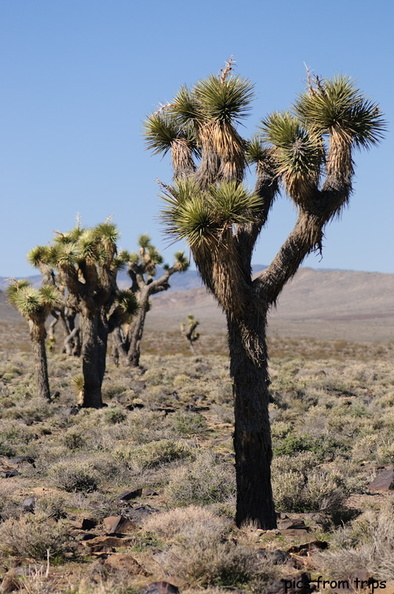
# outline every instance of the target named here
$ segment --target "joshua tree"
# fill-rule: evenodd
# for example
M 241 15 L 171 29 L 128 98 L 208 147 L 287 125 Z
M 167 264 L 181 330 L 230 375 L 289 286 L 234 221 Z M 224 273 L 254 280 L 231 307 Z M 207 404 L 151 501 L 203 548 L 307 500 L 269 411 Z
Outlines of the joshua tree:
M 316 250 L 321 251 L 325 226 L 347 205 L 352 189 L 354 149 L 369 148 L 381 139 L 385 126 L 381 111 L 358 90 L 350 78 L 340 77 L 328 80 L 309 77 L 306 91 L 300 95 L 289 112 L 272 114 L 262 121 L 258 136 L 248 143 L 237 131 L 237 124 L 248 112 L 253 95 L 253 86 L 248 80 L 232 74 L 232 61 L 216 76 L 212 75 L 189 89 L 183 86 L 172 102 L 162 107 L 147 119 L 145 130 L 148 147 L 155 153 L 171 153 L 175 183 L 163 187 L 164 208 L 162 219 L 169 234 L 187 241 L 203 281 L 216 298 L 226 314 L 235 407 L 234 443 L 236 460 L 237 501 L 236 522 L 238 526 L 249 519 L 266 529 L 274 528 L 276 524 L 270 477 L 272 450 L 268 409 L 269 402 L 266 336 L 267 315 L 286 283 L 295 273 L 306 255 Z M 256 241 L 264 225 L 281 186 L 298 209 L 298 218 L 293 229 L 266 270 L 253 280 L 251 273 L 251 258 Z M 254 192 L 247 191 L 242 184 L 247 162 L 256 166 L 256 183 Z
M 33 345 L 38 393 L 39 396 L 51 400 L 48 376 L 47 358 L 45 340 L 47 335 L 46 330 L 45 323 L 48 316 L 54 307 L 58 304 L 60 296 L 56 288 L 52 286 L 44 286 L 39 289 L 33 288 L 27 280 L 14 280 L 7 288 L 6 292 L 10 302 L 23 316 L 28 321 L 31 340 Z
M 82 406 L 100 408 L 103 404 L 101 389 L 105 371 L 108 334 L 118 325 L 126 321 L 135 314 L 138 307 L 134 295 L 129 291 L 119 291 L 116 282 L 117 271 L 130 257 L 126 251 L 117 255 L 116 242 L 118 238 L 118 232 L 114 224 L 107 221 L 90 229 L 83 229 L 78 225 L 68 233 L 57 233 L 53 245 L 48 247 L 39 246 L 30 253 L 30 261 L 38 265 L 44 262 L 56 269 L 67 291 L 67 299 L 70 306 L 79 312 L 79 316 L 82 342 L 82 372 L 84 380 L 82 394 Z
M 198 322 L 191 313 L 186 317 L 188 318 L 186 323 L 181 323 L 181 333 L 187 340 L 189 344 L 191 350 L 194 355 L 196 354 L 194 343 L 199 339 L 200 335 L 196 330 L 199 324 L 199 320 Z
M 120 327 L 114 331 L 115 347 L 115 358 L 118 359 L 120 354 L 122 359 L 132 366 L 138 366 L 140 359 L 140 346 L 143 334 L 146 316 L 150 307 L 149 296 L 170 289 L 169 278 L 175 273 L 187 270 L 189 263 L 182 252 L 177 252 L 174 257 L 174 262 L 172 266 L 165 264 L 163 274 L 158 278 L 154 278 L 157 272 L 157 266 L 163 263 L 163 258 L 152 244 L 150 238 L 146 233 L 139 237 L 138 243 L 140 248 L 138 253 L 134 252 L 129 255 L 128 272 L 132 282 L 131 290 L 137 298 L 139 309 L 127 332 Z
M 39 268 L 42 276 L 42 285 L 47 286 L 52 286 L 57 288 L 62 297 L 51 312 L 52 319 L 47 329 L 48 341 L 53 349 L 56 342 L 55 329 L 60 319 L 62 323 L 66 334 L 63 352 L 70 355 L 78 356 L 81 354 L 80 333 L 79 327 L 76 323 L 77 311 L 66 297 L 66 288 L 61 279 L 61 274 L 57 274 L 52 264 L 48 260 L 50 252 L 46 246 L 37 246 L 30 251 L 27 256 L 28 261 L 34 266 Z

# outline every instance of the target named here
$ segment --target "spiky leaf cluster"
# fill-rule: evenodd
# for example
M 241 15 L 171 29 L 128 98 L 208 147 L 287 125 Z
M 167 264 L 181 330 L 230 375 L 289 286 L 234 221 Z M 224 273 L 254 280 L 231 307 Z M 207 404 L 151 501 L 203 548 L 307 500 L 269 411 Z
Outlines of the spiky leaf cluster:
M 257 213 L 261 206 L 261 198 L 247 191 L 243 185 L 232 182 L 223 183 L 218 186 L 213 185 L 206 191 L 201 191 L 195 183 L 186 180 L 177 184 L 172 188 L 168 188 L 162 197 L 166 204 L 165 208 L 162 213 L 162 218 L 168 233 L 187 240 L 191 247 L 198 247 L 208 243 L 212 240 L 216 242 L 220 241 L 221 234 L 225 231 L 231 231 L 234 226 L 254 221 Z
M 178 272 L 182 272 L 186 271 L 189 267 L 190 263 L 188 259 L 186 257 L 183 251 L 179 251 L 174 254 L 174 258 L 175 262 L 174 267 Z
M 110 326 L 115 327 L 127 323 L 135 316 L 138 310 L 139 306 L 137 299 L 134 293 L 129 290 L 118 290 L 116 294 L 116 298 L 113 310 L 110 317 Z
M 130 254 L 129 263 L 132 269 L 138 270 L 142 273 L 146 273 L 153 277 L 156 273 L 156 267 L 163 263 L 163 258 L 155 246 L 152 245 L 150 236 L 147 234 L 142 234 L 138 239 L 138 243 L 140 247 L 139 253 L 133 252 Z
M 366 99 L 349 78 L 338 77 L 331 80 L 316 79 L 315 84 L 310 84 L 306 92 L 299 96 L 293 107 L 293 112 L 273 113 L 262 122 L 262 138 L 270 146 L 276 162 L 276 171 L 287 191 L 297 204 L 305 204 L 312 192 L 317 190 L 325 167 L 330 174 L 336 175 L 338 179 L 349 180 L 353 172 L 352 148 L 367 148 L 376 143 L 382 138 L 385 125 L 382 115 L 377 105 Z M 257 151 L 256 142 L 249 150 L 256 155 Z
M 41 319 L 45 320 L 53 308 L 59 303 L 60 297 L 58 290 L 52 286 L 44 286 L 39 289 L 35 289 L 27 280 L 22 280 L 18 281 L 14 281 L 7 287 L 6 292 L 9 302 L 27 319 L 33 321 Z
M 351 142 L 354 146 L 368 148 L 381 140 L 386 127 L 382 113 L 377 105 L 364 96 L 349 77 L 340 76 L 330 80 L 318 81 L 297 99 L 294 105 L 294 110 L 308 128 L 312 130 L 318 135 L 331 134 L 335 132 L 346 141 Z
M 239 76 L 236 77 L 232 76 L 223 78 L 211 75 L 208 78 L 197 83 L 193 91 L 193 95 L 198 106 L 198 111 L 204 121 L 210 121 L 214 120 L 227 123 L 237 122 L 249 112 L 250 108 L 250 104 L 254 96 L 253 87 L 250 81 Z
M 144 128 L 147 146 L 155 154 L 159 153 L 166 154 L 171 148 L 175 177 L 178 178 L 190 174 L 196 167 L 191 157 L 202 156 L 208 145 L 212 145 L 218 156 L 222 161 L 221 174 L 224 179 L 242 178 L 245 163 L 244 154 L 244 142 L 233 127 L 248 113 L 253 96 L 253 86 L 248 80 L 238 76 L 230 76 L 230 67 L 223 76 L 211 76 L 199 82 L 190 91 L 186 86 L 182 87 L 172 102 L 164 106 L 157 112 L 147 118 Z

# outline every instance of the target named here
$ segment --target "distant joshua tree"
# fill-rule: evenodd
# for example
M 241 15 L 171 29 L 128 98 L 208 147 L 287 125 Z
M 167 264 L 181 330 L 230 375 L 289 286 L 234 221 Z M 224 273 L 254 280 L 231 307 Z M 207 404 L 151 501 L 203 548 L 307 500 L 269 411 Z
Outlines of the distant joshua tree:
M 119 327 L 114 331 L 115 349 L 115 359 L 120 359 L 132 366 L 138 366 L 140 359 L 140 347 L 143 334 L 146 316 L 150 307 L 150 297 L 155 294 L 170 289 L 169 279 L 174 273 L 188 270 L 189 262 L 181 251 L 174 254 L 174 262 L 171 267 L 167 264 L 163 265 L 164 273 L 156 279 L 157 266 L 163 264 L 163 258 L 152 244 L 150 238 L 146 233 L 139 237 L 138 243 L 140 248 L 138 253 L 133 252 L 129 255 L 129 259 L 127 272 L 132 281 L 131 290 L 135 295 L 139 305 L 138 312 L 127 329 Z
M 162 219 L 169 234 L 187 241 L 202 279 L 224 310 L 227 320 L 231 375 L 233 382 L 235 409 L 234 443 L 236 460 L 237 502 L 236 525 L 251 521 L 265 529 L 276 528 L 276 520 L 270 478 L 272 451 L 268 407 L 269 400 L 266 334 L 267 316 L 286 283 L 295 273 L 306 256 L 316 250 L 321 252 L 325 226 L 342 211 L 351 196 L 354 171 L 353 155 L 356 148 L 369 148 L 381 139 L 385 126 L 380 109 L 360 92 L 349 78 L 339 77 L 329 80 L 309 76 L 306 91 L 298 97 L 290 111 L 273 113 L 261 122 L 259 135 L 250 141 L 241 138 L 236 126 L 248 112 L 253 96 L 253 86 L 248 80 L 232 74 L 233 64 L 231 60 L 220 73 L 199 82 L 191 89 L 183 86 L 173 100 L 148 118 L 145 127 L 147 146 L 155 153 L 171 154 L 174 177 L 172 186 L 162 186 L 165 203 Z M 265 225 L 281 186 L 298 209 L 298 217 L 294 227 L 269 266 L 256 279 L 252 279 L 251 260 L 256 241 Z M 250 192 L 243 185 L 247 164 L 256 164 L 256 182 L 254 191 Z
M 23 316 L 28 321 L 31 340 L 33 345 L 36 374 L 37 387 L 39 396 L 49 400 L 51 399 L 49 384 L 45 337 L 47 336 L 45 324 L 47 318 L 54 307 L 59 303 L 60 295 L 56 287 L 47 285 L 37 289 L 33 288 L 27 280 L 13 280 L 6 290 L 7 295 L 10 302 Z
M 79 224 L 68 233 L 57 232 L 54 242 L 49 246 L 39 246 L 30 252 L 29 257 L 30 262 L 39 267 L 45 264 L 56 270 L 59 278 L 58 282 L 66 288 L 67 301 L 71 308 L 78 311 L 82 343 L 82 372 L 83 376 L 82 399 L 81 406 L 98 408 L 102 406 L 102 384 L 105 372 L 108 335 L 115 327 L 129 320 L 136 313 L 138 306 L 134 294 L 130 291 L 119 291 L 116 280 L 118 270 L 129 260 L 129 254 L 125 251 L 118 254 L 116 243 L 119 235 L 115 225 L 107 221 L 89 229 L 81 228 Z
M 194 355 L 196 354 L 196 349 L 195 351 L 194 343 L 199 339 L 200 335 L 196 330 L 200 322 L 196 320 L 192 314 L 187 315 L 187 323 L 181 323 L 181 334 L 188 340 L 189 346 L 191 350 Z
M 70 301 L 66 297 L 66 287 L 62 283 L 61 274 L 57 273 L 48 259 L 49 252 L 47 246 L 37 246 L 28 253 L 27 258 L 30 264 L 35 267 L 39 268 L 42 278 L 42 286 L 52 286 L 57 288 L 62 297 L 50 312 L 52 319 L 47 329 L 47 340 L 50 350 L 53 350 L 56 341 L 55 330 L 59 321 L 62 322 L 66 335 L 64 342 L 64 352 L 70 355 L 79 356 L 81 353 L 80 334 L 80 330 L 76 320 L 78 313 L 77 309 L 73 307 Z

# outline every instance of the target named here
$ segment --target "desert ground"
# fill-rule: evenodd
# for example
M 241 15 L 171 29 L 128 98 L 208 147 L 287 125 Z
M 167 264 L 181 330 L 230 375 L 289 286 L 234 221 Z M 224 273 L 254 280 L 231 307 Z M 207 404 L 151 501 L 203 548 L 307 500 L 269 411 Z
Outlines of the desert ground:
M 53 402 L 42 401 L 36 396 L 28 326 L 7 304 L 0 293 L 0 541 L 2 592 L 93 594 L 129 594 L 161 592 L 156 582 L 167 582 L 182 594 L 213 593 L 337 592 L 341 589 L 394 592 L 394 369 L 394 306 L 393 301 L 394 275 L 302 269 L 287 288 L 270 318 L 269 335 L 272 404 L 270 409 L 274 450 L 273 483 L 279 529 L 265 532 L 250 524 L 238 530 L 233 521 L 235 506 L 234 463 L 232 447 L 232 394 L 223 315 L 203 288 L 164 293 L 154 298 L 148 315 L 140 368 L 116 367 L 109 351 L 104 390 L 105 407 L 100 410 L 81 410 L 76 406 L 80 360 L 61 354 L 61 339 L 48 356 Z M 200 321 L 194 356 L 178 327 L 189 313 Z

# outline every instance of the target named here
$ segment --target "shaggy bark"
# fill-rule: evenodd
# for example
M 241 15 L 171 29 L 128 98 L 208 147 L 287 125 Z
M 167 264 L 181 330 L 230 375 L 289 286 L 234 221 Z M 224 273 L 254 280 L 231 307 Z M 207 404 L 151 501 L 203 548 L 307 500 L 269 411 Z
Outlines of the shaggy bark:
M 140 294 L 139 305 L 139 309 L 135 319 L 131 327 L 129 352 L 128 357 L 128 364 L 137 368 L 139 365 L 141 350 L 140 348 L 143 335 L 146 316 L 149 309 L 149 294 L 145 287 Z
M 262 529 L 271 529 L 276 527 L 276 519 L 271 486 L 271 473 L 272 447 L 268 407 L 269 403 L 269 382 L 265 336 L 265 328 L 266 320 L 260 315 L 260 327 L 256 333 L 255 325 L 249 328 L 235 320 L 228 318 L 228 335 L 230 355 L 230 371 L 233 383 L 235 423 L 233 440 L 234 442 L 237 492 L 236 523 L 239 527 L 247 521 L 257 522 Z M 252 359 L 251 354 L 245 343 L 259 341 L 259 348 L 254 350 L 260 351 L 259 362 Z M 256 320 L 253 315 L 247 324 L 255 324 Z
M 47 357 L 46 352 L 45 335 L 38 338 L 32 338 L 33 349 L 33 353 L 35 364 L 35 371 L 38 393 L 39 396 L 48 400 L 51 400 L 50 392 L 48 374 Z
M 82 407 L 86 407 L 99 408 L 103 406 L 102 395 L 102 383 L 104 378 L 106 361 L 106 353 L 108 337 L 108 330 L 107 325 L 104 321 L 100 311 L 94 311 L 80 316 L 80 320 L 82 337 L 82 370 L 84 379 Z

